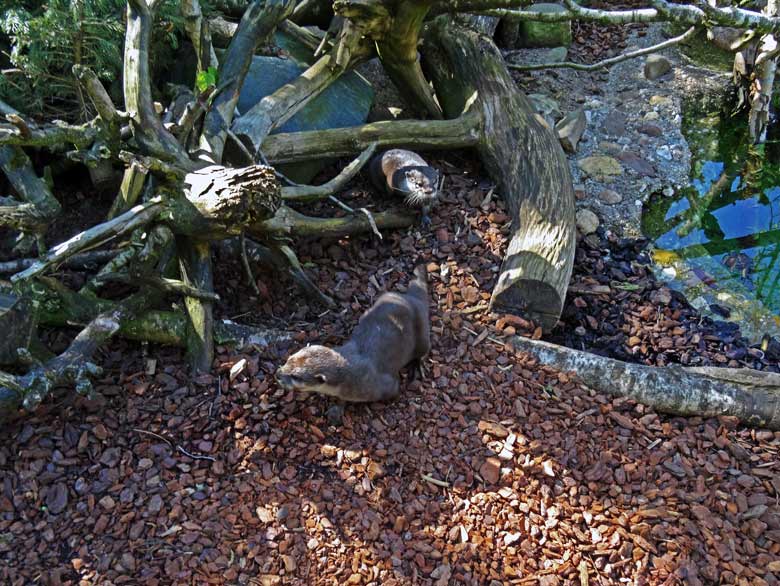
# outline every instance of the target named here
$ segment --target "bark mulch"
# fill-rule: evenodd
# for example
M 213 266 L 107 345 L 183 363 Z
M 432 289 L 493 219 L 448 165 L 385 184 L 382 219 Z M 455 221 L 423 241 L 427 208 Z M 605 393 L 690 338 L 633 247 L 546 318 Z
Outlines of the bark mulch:
M 303 263 L 340 305 L 327 313 L 303 299 L 289 282 L 269 272 L 257 274 L 262 296 L 251 298 L 237 264 L 220 264 L 221 315 L 249 321 L 286 324 L 297 333 L 294 344 L 240 353 L 220 349 L 214 374 L 189 378 L 179 352 L 149 347 L 146 354 L 119 340 L 100 358 L 108 373 L 100 383 L 101 399 L 92 403 L 65 393 L 31 417 L 0 430 L 0 580 L 9 585 L 46 584 L 306 584 L 565 585 L 777 584 L 780 573 L 780 434 L 738 427 L 732 419 L 669 418 L 629 401 L 604 397 L 580 385 L 572 375 L 541 367 L 507 348 L 502 339 L 512 334 L 540 335 L 534 325 L 515 317 L 489 314 L 486 308 L 508 231 L 508 219 L 490 188 L 467 162 L 439 163 L 448 175 L 446 201 L 436 209 L 431 232 L 388 233 L 381 243 L 370 237 L 298 244 Z M 380 290 L 403 285 L 416 256 L 430 262 L 433 345 L 424 380 L 409 384 L 398 401 L 347 408 L 342 426 L 327 424 L 327 399 L 286 393 L 274 383 L 273 373 L 289 352 L 308 342 L 340 343 Z M 556 339 L 645 362 L 723 363 L 738 342 L 710 334 L 683 301 L 668 296 L 641 264 L 641 247 L 631 243 L 581 243 L 569 306 Z M 733 360 L 764 368 L 777 366 L 751 355 Z M 360 187 L 344 200 L 357 207 L 366 203 Z

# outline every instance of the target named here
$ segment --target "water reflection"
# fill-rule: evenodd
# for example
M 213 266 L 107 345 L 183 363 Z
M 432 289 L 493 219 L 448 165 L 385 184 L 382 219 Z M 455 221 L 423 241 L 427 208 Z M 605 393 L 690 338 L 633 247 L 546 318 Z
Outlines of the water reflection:
M 763 150 L 734 147 L 734 140 L 723 140 L 723 127 L 703 132 L 708 147 L 697 150 L 695 140 L 691 145 L 694 161 L 699 154 L 719 155 L 718 160 L 697 160 L 691 186 L 671 197 L 659 196 L 650 201 L 643 216 L 643 230 L 656 244 L 654 256 L 662 276 L 671 281 L 672 286 L 684 291 L 689 300 L 703 312 L 740 322 L 746 335 L 756 340 L 764 333 L 777 334 L 780 330 L 780 203 L 780 165 L 770 161 Z

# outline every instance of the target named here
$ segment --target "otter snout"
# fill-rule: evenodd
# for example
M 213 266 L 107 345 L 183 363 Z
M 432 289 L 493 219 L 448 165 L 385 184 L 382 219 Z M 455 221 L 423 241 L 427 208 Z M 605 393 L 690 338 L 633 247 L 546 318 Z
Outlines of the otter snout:
M 282 369 L 279 369 L 276 374 L 276 379 L 279 384 L 284 388 L 288 390 L 294 389 L 294 379 L 291 375 L 282 373 Z

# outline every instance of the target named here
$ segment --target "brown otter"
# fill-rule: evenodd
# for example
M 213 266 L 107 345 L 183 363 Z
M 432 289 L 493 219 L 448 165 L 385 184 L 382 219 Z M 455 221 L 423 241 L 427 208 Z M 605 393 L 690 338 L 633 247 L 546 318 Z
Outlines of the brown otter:
M 349 340 L 343 345 L 332 349 L 318 345 L 307 346 L 290 357 L 277 373 L 277 379 L 284 388 L 319 393 L 350 402 L 384 401 L 395 398 L 399 393 L 399 371 L 406 366 L 418 363 L 430 350 L 430 341 L 427 274 L 425 265 L 419 263 L 414 271 L 415 277 L 405 294 L 384 292 L 360 319 Z
M 429 213 L 438 196 L 439 172 L 428 164 L 422 157 L 411 151 L 400 149 L 392 149 L 378 155 L 372 160 L 369 166 L 369 175 L 376 189 L 388 194 L 401 195 L 408 206 L 422 208 L 422 220 L 425 225 L 430 224 Z

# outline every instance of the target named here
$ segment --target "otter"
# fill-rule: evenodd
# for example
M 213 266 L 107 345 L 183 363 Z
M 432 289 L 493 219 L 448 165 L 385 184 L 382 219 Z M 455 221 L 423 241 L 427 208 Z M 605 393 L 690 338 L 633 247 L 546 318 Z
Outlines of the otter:
M 391 400 L 399 395 L 399 372 L 406 366 L 417 367 L 430 348 L 430 335 L 427 274 L 425 264 L 418 264 L 414 270 L 415 277 L 405 294 L 385 291 L 362 317 L 348 341 L 335 349 L 317 345 L 307 346 L 291 356 L 277 372 L 277 379 L 284 389 L 319 393 L 348 402 L 370 402 Z
M 378 155 L 372 160 L 369 166 L 369 176 L 376 189 L 387 194 L 403 196 L 406 204 L 411 207 L 422 208 L 422 221 L 425 226 L 430 224 L 429 213 L 438 196 L 439 172 L 428 164 L 422 157 L 411 151 L 399 149 L 392 149 Z

